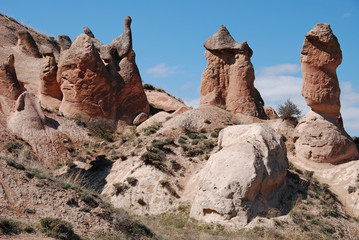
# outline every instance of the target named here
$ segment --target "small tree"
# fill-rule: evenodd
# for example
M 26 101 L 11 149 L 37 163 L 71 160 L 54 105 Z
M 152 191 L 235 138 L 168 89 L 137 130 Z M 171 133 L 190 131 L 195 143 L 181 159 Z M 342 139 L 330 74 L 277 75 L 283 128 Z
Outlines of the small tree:
M 285 120 L 289 120 L 295 122 L 293 123 L 297 124 L 301 116 L 301 110 L 289 99 L 287 99 L 285 103 L 283 105 L 279 105 L 278 110 L 278 112 L 281 118 Z

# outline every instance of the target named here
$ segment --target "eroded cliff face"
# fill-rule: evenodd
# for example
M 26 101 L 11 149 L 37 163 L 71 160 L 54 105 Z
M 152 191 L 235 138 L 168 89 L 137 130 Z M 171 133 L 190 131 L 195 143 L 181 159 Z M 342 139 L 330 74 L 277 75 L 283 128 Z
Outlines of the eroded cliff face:
M 204 42 L 205 54 L 208 64 L 202 75 L 201 84 L 201 90 L 200 105 L 224 105 L 229 110 L 234 113 L 239 113 L 264 119 L 268 119 L 263 109 L 263 104 L 257 91 L 254 86 L 254 69 L 250 59 L 253 53 L 246 41 L 240 44 L 235 41 L 225 27 L 221 26 L 217 32 Z

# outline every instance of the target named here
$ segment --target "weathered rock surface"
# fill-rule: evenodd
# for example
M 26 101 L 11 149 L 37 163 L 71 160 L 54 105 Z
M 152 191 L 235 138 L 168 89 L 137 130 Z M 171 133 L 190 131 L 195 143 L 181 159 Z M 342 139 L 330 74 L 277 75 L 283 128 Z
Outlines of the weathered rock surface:
M 191 109 L 182 102 L 168 95 L 167 93 L 163 92 L 156 91 L 150 90 L 145 90 L 145 93 L 149 103 L 153 104 L 154 105 L 158 108 L 162 109 L 165 111 L 170 111 L 168 112 L 176 111 L 181 108 L 183 108 L 188 110 Z
M 296 128 L 295 144 L 297 157 L 321 163 L 339 163 L 350 160 L 359 159 L 358 151 L 355 144 L 349 135 L 332 119 L 323 114 L 312 111 L 310 111 L 300 121 Z
M 279 117 L 275 110 L 270 106 L 264 106 L 263 108 L 265 112 L 265 113 L 268 117 L 271 120 L 279 118 Z
M 0 95 L 4 96 L 13 100 L 16 100 L 20 94 L 24 91 L 24 87 L 22 83 L 18 81 L 14 65 L 15 61 L 14 55 L 11 54 L 8 58 L 7 61 L 0 66 Z
M 58 35 L 58 40 L 61 50 L 62 53 L 65 50 L 69 49 L 71 46 L 72 42 L 69 36 L 65 35 Z
M 308 32 L 304 41 L 301 53 L 301 65 L 303 77 L 303 83 L 302 94 L 308 105 L 314 111 L 325 114 L 335 120 L 340 113 L 340 90 L 336 72 L 336 68 L 341 64 L 342 58 L 342 54 L 338 40 L 332 31 L 329 24 L 316 24 L 311 31 Z
M 23 31 L 18 31 L 17 35 L 18 37 L 18 46 L 26 53 L 27 53 L 32 56 L 37 58 L 41 58 L 41 54 L 40 53 L 37 45 L 33 38 L 29 32 L 25 30 L 21 30 Z
M 340 112 L 340 91 L 339 84 L 336 73 L 336 69 L 340 64 L 342 60 L 342 55 L 339 43 L 332 31 L 329 24 L 317 24 L 306 35 L 301 53 L 301 62 L 303 77 L 303 83 L 302 94 L 308 105 L 312 110 L 303 117 L 296 128 L 296 134 L 295 143 L 297 157 L 322 163 L 330 163 L 335 164 L 355 159 L 357 159 L 359 155 L 354 143 L 350 136 L 346 133 L 343 127 L 343 121 Z
M 145 113 L 141 113 L 139 114 L 135 117 L 135 118 L 133 122 L 133 125 L 137 125 L 136 126 L 140 124 L 148 119 L 148 115 Z
M 218 152 L 211 156 L 208 162 L 199 174 L 199 179 L 198 190 L 191 209 L 191 217 L 209 222 L 225 223 L 229 225 L 240 226 L 246 225 L 252 218 L 267 211 L 269 207 L 274 206 L 278 204 L 277 194 L 280 187 L 284 182 L 288 166 L 288 162 L 286 156 L 286 147 L 280 135 L 275 133 L 272 129 L 264 124 L 250 124 L 252 125 L 234 126 L 228 127 L 221 131 L 219 139 L 219 146 L 223 148 Z
M 47 98 L 54 98 L 60 101 L 62 100 L 62 94 L 59 83 L 57 81 L 57 65 L 56 60 L 53 54 L 49 52 L 45 53 L 43 53 L 43 60 L 42 69 L 40 73 L 41 84 L 40 91 L 40 99 L 43 103 L 47 101 L 51 101 Z
M 264 119 L 268 119 L 263 109 L 263 104 L 254 86 L 254 70 L 250 59 L 253 53 L 252 49 L 248 46 L 247 42 L 237 43 L 232 37 L 226 28 L 222 25 L 217 32 L 203 43 L 206 49 L 205 54 L 208 64 L 202 75 L 200 105 L 224 105 L 229 110 L 234 113 L 240 113 Z
M 85 34 L 92 38 L 96 38 L 95 37 L 91 30 L 86 26 L 84 26 L 83 29 Z
M 124 55 L 118 51 L 106 53 L 111 57 L 105 60 L 106 66 L 103 61 L 101 50 L 103 46 L 99 49 L 94 45 L 93 38 L 81 33 L 75 40 L 69 49 L 61 54 L 57 79 L 60 84 L 63 95 L 63 99 L 59 110 L 66 116 L 72 117 L 81 116 L 85 121 L 93 117 L 100 117 L 115 120 L 122 120 L 131 124 L 136 116 L 142 112 L 148 114 L 149 110 L 148 102 L 142 86 L 141 78 L 135 60 L 135 55 L 132 49 L 132 42 L 124 42 L 132 38 L 124 38 L 125 41 L 115 43 L 116 49 L 120 49 L 122 43 L 124 48 L 131 47 Z M 125 30 L 123 34 L 127 35 L 131 35 L 130 26 L 126 17 L 125 24 Z
M 52 168 L 57 164 L 66 161 L 70 157 L 63 141 L 63 135 L 67 136 L 66 138 L 71 139 L 71 145 L 73 145 L 80 141 L 88 140 L 87 131 L 77 125 L 73 121 L 69 121 L 63 118 L 56 116 L 56 119 L 46 117 L 43 112 L 38 98 L 32 93 L 24 92 L 18 98 L 12 113 L 10 115 L 7 120 L 7 126 L 9 130 L 29 143 L 34 151 L 34 152 L 38 153 L 39 159 L 46 166 Z

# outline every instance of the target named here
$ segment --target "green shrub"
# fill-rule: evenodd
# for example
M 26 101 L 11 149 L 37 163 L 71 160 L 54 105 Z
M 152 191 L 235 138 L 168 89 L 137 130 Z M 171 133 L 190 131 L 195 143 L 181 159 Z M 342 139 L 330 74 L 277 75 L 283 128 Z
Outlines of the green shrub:
M 283 105 L 279 105 L 278 108 L 278 113 L 282 119 L 287 120 L 293 121 L 296 125 L 298 123 L 299 119 L 301 116 L 301 112 L 297 106 L 289 99 L 287 99 L 285 103 Z
M 61 219 L 48 217 L 40 219 L 39 224 L 41 231 L 42 232 L 46 234 L 47 236 L 52 237 L 57 239 L 70 240 L 80 240 L 80 237 L 74 233 L 72 226 L 70 223 Z
M 114 229 L 117 231 L 120 231 L 126 235 L 127 239 L 143 239 L 152 238 L 155 236 L 154 235 L 150 229 L 140 222 L 138 221 L 133 221 L 128 214 L 128 213 L 122 210 L 122 211 L 117 212 L 113 220 Z
M 147 90 L 155 90 L 155 88 L 153 85 L 149 84 L 145 84 L 147 83 L 143 84 L 143 88 Z
M 138 199 L 137 201 L 141 206 L 145 206 L 146 204 L 142 198 Z
M 156 148 L 147 148 L 147 151 L 143 154 L 141 155 L 140 159 L 147 165 L 152 165 L 159 169 L 163 169 L 163 162 L 164 162 L 166 158 L 166 154 L 160 149 Z
M 143 130 L 144 134 L 147 136 L 155 133 L 162 127 L 162 123 L 156 123 L 144 129 Z
M 24 230 L 25 232 L 30 233 L 35 233 L 36 232 L 35 228 L 34 228 L 31 226 L 26 226 Z
M 4 218 L 0 218 L 0 233 L 5 234 L 3 235 L 8 235 L 17 234 L 21 233 L 21 230 L 20 223 L 16 221 Z

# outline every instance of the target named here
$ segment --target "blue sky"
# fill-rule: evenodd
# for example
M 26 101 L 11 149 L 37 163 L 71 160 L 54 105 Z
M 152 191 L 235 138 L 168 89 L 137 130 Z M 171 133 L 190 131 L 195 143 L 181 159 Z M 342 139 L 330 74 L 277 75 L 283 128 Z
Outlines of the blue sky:
M 236 40 L 240 43 L 246 40 L 254 52 L 252 60 L 256 73 L 255 85 L 259 90 L 266 104 L 275 107 L 290 97 L 306 113 L 308 109 L 301 94 L 302 78 L 300 70 L 300 52 L 305 34 L 317 23 L 330 23 L 334 33 L 338 37 L 343 53 L 343 61 L 337 70 L 341 91 L 342 111 L 345 127 L 349 134 L 359 136 L 359 76 L 358 72 L 359 62 L 359 0 L 317 0 L 287 1 L 283 0 L 243 1 L 184 0 L 180 1 L 155 0 L 81 1 L 52 1 L 48 0 L 28 1 L 19 1 L 0 0 L 0 11 L 39 31 L 56 37 L 60 34 L 67 34 L 73 39 L 82 32 L 82 26 L 88 26 L 99 40 L 106 44 L 123 32 L 123 20 L 128 15 L 132 17 L 133 47 L 136 53 L 136 60 L 144 83 L 150 83 L 161 88 L 193 105 L 198 104 L 201 75 L 207 63 L 204 54 L 203 42 L 218 30 L 220 25 L 225 25 Z

